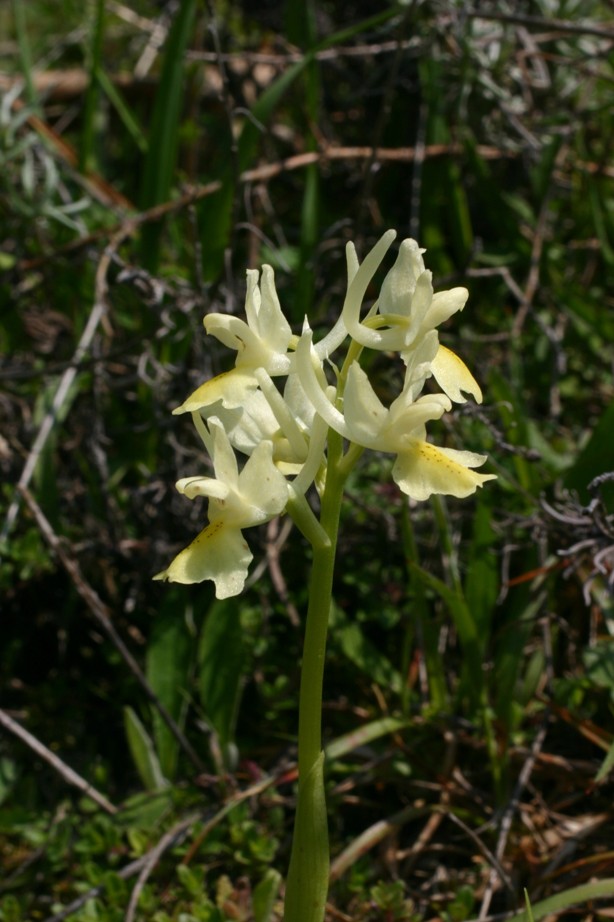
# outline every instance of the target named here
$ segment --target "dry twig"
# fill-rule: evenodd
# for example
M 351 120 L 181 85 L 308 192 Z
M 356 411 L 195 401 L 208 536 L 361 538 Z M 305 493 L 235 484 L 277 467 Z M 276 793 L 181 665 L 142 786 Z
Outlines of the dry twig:
M 68 552 L 28 489 L 22 488 L 21 492 L 46 542 L 56 554 L 73 583 L 77 592 L 84 600 L 89 610 L 112 642 L 171 732 L 181 747 L 198 771 L 203 771 L 203 764 L 191 745 L 166 708 L 155 693 L 141 669 L 113 625 L 109 610 L 92 587 L 85 580 L 77 562 Z
M 75 787 L 109 814 L 114 815 L 118 810 L 106 797 L 79 775 L 55 754 L 17 722 L 12 719 L 4 710 L 0 708 L 0 724 L 19 739 L 53 768 L 69 784 Z

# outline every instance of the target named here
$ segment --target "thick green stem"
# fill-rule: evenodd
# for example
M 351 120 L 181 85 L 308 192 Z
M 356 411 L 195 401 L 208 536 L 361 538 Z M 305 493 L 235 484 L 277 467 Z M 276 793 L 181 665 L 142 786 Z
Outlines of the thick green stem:
M 330 542 L 330 546 L 314 548 L 302 663 L 299 708 L 298 762 L 299 770 L 298 801 L 286 895 L 284 921 L 289 922 L 320 922 L 324 919 L 329 873 L 329 853 L 326 809 L 324 793 L 321 725 L 323 679 L 327 634 L 331 603 L 336 547 L 343 491 L 346 475 L 340 464 L 342 446 L 339 438 L 331 434 L 326 484 L 322 498 L 320 523 Z

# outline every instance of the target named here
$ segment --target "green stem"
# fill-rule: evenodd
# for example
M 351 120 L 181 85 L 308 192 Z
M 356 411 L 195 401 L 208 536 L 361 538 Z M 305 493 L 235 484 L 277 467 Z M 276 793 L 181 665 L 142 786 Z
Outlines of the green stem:
M 326 808 L 324 792 L 321 726 L 323 679 L 327 634 L 331 603 L 335 558 L 343 491 L 347 473 L 342 463 L 342 443 L 340 437 L 331 432 L 329 438 L 329 452 L 326 482 L 321 503 L 321 525 L 331 545 L 314 547 L 302 664 L 299 706 L 298 761 L 299 769 L 298 801 L 286 895 L 284 921 L 289 922 L 320 922 L 324 919 L 329 873 L 329 856 Z

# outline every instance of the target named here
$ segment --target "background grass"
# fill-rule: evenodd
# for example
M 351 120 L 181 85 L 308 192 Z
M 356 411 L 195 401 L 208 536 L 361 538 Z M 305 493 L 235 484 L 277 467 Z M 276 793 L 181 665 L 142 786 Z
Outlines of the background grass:
M 231 363 L 227 351 L 205 338 L 201 321 L 207 311 L 242 311 L 245 268 L 272 263 L 283 307 L 298 330 L 306 312 L 315 328 L 336 318 L 345 291 L 344 243 L 352 238 L 362 254 L 387 227 L 419 239 L 439 287 L 467 284 L 471 301 L 441 338 L 463 356 L 485 390 L 483 407 L 465 406 L 435 432 L 438 442 L 487 452 L 498 479 L 471 502 L 440 499 L 411 508 L 390 484 L 389 459 L 370 455 L 349 484 L 324 694 L 333 872 L 330 920 L 464 920 L 523 910 L 526 886 L 537 917 L 605 919 L 613 861 L 611 834 L 614 669 L 612 604 L 614 424 L 612 274 L 614 256 L 612 9 L 610 2 L 539 0 L 520 3 L 365 2 L 203 3 L 30 2 L 1 7 L 0 206 L 0 379 L 1 551 L 0 920 L 276 920 L 292 820 L 298 671 L 308 558 L 301 538 L 276 521 L 253 537 L 256 559 L 249 590 L 238 600 L 215 602 L 210 586 L 163 586 L 150 580 L 198 530 L 204 510 L 174 493 L 174 481 L 202 469 L 201 452 L 189 425 L 170 413 L 193 388 Z M 369 371 L 384 400 L 395 385 L 376 356 Z M 102 795 L 97 803 L 71 782 L 67 767 Z

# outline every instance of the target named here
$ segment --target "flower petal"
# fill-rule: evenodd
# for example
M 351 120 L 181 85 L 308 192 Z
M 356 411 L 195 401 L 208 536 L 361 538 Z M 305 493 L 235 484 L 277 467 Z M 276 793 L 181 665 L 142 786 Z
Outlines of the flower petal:
M 463 309 L 466 303 L 469 294 L 467 289 L 463 287 L 455 287 L 455 288 L 435 293 L 432 300 L 430 307 L 424 319 L 424 325 L 426 329 L 431 329 L 437 327 L 458 311 Z
M 425 270 L 422 254 L 426 250 L 420 248 L 414 239 L 408 238 L 401 242 L 398 255 L 394 265 L 385 278 L 381 288 L 379 303 L 379 311 L 383 314 L 395 314 L 402 315 L 409 319 L 412 306 L 412 302 L 417 280 Z
M 378 436 L 388 417 L 388 412 L 375 393 L 371 385 L 367 375 L 357 362 L 353 362 L 348 372 L 346 385 L 344 393 L 344 414 L 351 440 L 367 447 L 378 447 Z
M 451 403 L 448 397 L 438 393 L 425 395 L 414 401 L 406 400 L 403 392 L 391 405 L 386 424 L 380 433 L 377 447 L 385 451 L 396 453 L 405 451 L 408 444 L 413 443 L 422 439 L 424 430 L 424 424 L 429 421 L 441 418 L 444 413 L 451 409 Z
M 220 420 L 212 416 L 208 421 L 208 427 L 213 437 L 213 443 L 211 456 L 217 480 L 227 485 L 231 490 L 238 489 L 239 475 L 236 457 L 226 432 Z
M 292 336 L 291 327 L 282 311 L 276 290 L 274 279 L 274 271 L 270 265 L 262 265 L 261 294 L 262 302 L 258 317 L 258 332 L 262 340 L 269 344 L 275 353 L 285 353 Z M 275 374 L 275 370 L 267 368 L 270 374 Z
M 394 231 L 387 231 L 367 255 L 350 282 L 341 315 L 346 328 L 350 336 L 357 342 L 365 346 L 377 349 L 382 348 L 379 344 L 381 340 L 381 334 L 376 330 L 365 327 L 360 321 L 360 313 L 364 296 L 370 282 L 396 235 Z
M 478 403 L 482 403 L 482 391 L 463 361 L 453 352 L 441 345 L 431 365 L 432 372 L 439 385 L 452 401 L 459 403 L 466 403 L 466 398 L 462 395 L 461 391 L 471 394 Z
M 213 313 L 203 318 L 206 331 L 237 352 L 236 367 L 246 369 L 264 367 L 270 375 L 287 374 L 290 367 L 290 357 L 286 352 L 293 335 L 290 326 L 281 309 L 275 287 L 273 268 L 263 265 L 261 287 L 258 286 L 258 270 L 247 270 L 247 289 L 245 307 L 247 322 L 235 316 Z
M 312 346 L 312 331 L 306 326 L 298 342 L 296 350 L 296 370 L 305 393 L 315 410 L 326 422 L 333 429 L 346 438 L 351 438 L 343 414 L 332 404 L 325 387 L 318 377 L 317 367 L 322 378 L 321 362 Z
M 205 496 L 216 499 L 225 500 L 230 493 L 230 487 L 216 479 L 205 477 L 195 477 L 183 478 L 176 482 L 176 487 L 177 491 L 191 499 L 193 499 L 198 496 Z
M 471 494 L 486 481 L 496 479 L 494 475 L 477 474 L 471 468 L 483 464 L 487 457 L 475 453 L 437 447 L 424 441 L 414 440 L 397 458 L 393 467 L 393 477 L 401 490 L 413 499 L 420 501 L 426 500 L 431 494 L 444 494 L 462 498 Z
M 215 593 L 218 600 L 238 595 L 243 589 L 249 566 L 253 556 L 239 529 L 228 525 L 220 520 L 209 525 L 183 550 L 176 556 L 167 569 L 156 575 L 153 579 L 188 584 L 198 583 L 210 579 L 215 583 Z
M 185 400 L 183 404 L 173 410 L 173 415 L 200 410 L 211 405 L 217 401 L 222 401 L 224 406 L 228 408 L 234 408 L 243 406 L 249 394 L 257 389 L 257 382 L 252 374 L 234 369 L 228 372 L 223 373 L 205 382 Z
M 254 525 L 266 521 L 284 510 L 288 500 L 288 485 L 286 479 L 273 463 L 271 442 L 263 442 L 255 448 L 239 476 L 239 491 L 246 508 L 250 507 L 252 511 L 250 520 L 244 524 Z

